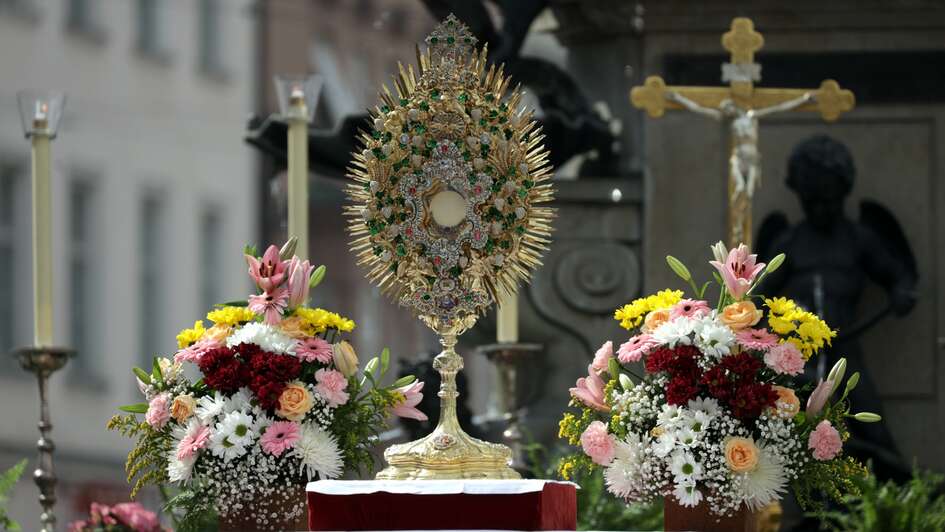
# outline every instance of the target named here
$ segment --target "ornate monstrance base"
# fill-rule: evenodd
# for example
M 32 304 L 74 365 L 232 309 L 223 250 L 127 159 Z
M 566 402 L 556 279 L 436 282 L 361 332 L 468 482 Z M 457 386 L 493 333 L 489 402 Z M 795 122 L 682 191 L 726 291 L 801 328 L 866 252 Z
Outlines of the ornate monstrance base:
M 489 479 L 520 479 L 520 474 L 510 467 L 512 460 L 512 453 L 509 447 L 476 439 L 465 433 L 459 425 L 456 412 L 456 401 L 458 394 L 455 377 L 463 367 L 463 358 L 455 352 L 457 334 L 444 334 L 441 339 L 444 350 L 434 360 L 434 366 L 441 375 L 441 387 L 438 395 L 441 399 L 441 411 L 438 425 L 431 434 L 419 440 L 392 446 L 385 451 L 384 456 L 389 466 L 376 475 L 378 480 Z

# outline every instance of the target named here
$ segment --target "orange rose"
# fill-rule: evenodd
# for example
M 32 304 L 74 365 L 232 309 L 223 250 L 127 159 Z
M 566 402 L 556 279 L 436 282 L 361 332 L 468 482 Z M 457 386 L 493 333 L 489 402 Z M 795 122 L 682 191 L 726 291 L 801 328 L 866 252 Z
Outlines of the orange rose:
M 193 396 L 184 394 L 175 397 L 171 408 L 171 416 L 180 423 L 182 423 L 191 416 L 193 415 L 196 407 L 196 402 Z
M 800 406 L 800 402 L 793 389 L 781 386 L 773 385 L 772 387 L 778 394 L 778 398 L 774 409 L 778 415 L 784 418 L 792 418 L 799 412 Z
M 647 314 L 644 321 L 644 331 L 651 332 L 670 319 L 670 309 L 663 309 L 661 310 L 654 310 Z
M 279 325 L 282 332 L 291 337 L 297 339 L 301 339 L 310 336 L 306 331 L 306 322 L 297 316 L 292 316 L 292 317 L 282 320 Z
M 724 444 L 725 456 L 728 467 L 734 472 L 741 473 L 751 471 L 757 466 L 759 457 L 759 450 L 751 439 L 740 437 L 729 437 Z
M 762 311 L 757 309 L 751 301 L 747 300 L 734 303 L 729 305 L 724 308 L 720 316 L 720 320 L 734 330 L 739 330 L 748 328 L 753 326 L 759 322 L 763 315 Z
M 299 381 L 294 381 L 287 384 L 279 399 L 276 414 L 286 419 L 293 421 L 300 421 L 313 406 L 313 399 L 307 388 Z
M 231 327 L 223 324 L 217 324 L 206 331 L 202 339 L 209 340 L 215 343 L 223 343 L 229 335 L 231 331 Z

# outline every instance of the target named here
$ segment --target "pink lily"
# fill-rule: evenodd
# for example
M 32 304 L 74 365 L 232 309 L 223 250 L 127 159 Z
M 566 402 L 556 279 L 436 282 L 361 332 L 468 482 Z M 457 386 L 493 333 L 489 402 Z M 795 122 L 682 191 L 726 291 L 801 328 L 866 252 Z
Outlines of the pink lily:
M 282 314 L 286 308 L 288 297 L 288 291 L 286 287 L 280 287 L 271 292 L 268 291 L 262 294 L 249 296 L 248 301 L 248 308 L 253 312 L 257 314 L 264 315 L 264 322 L 269 325 L 276 325 L 282 320 Z
M 392 408 L 391 413 L 399 417 L 415 419 L 421 421 L 426 421 L 428 416 L 415 407 L 421 402 L 423 395 L 421 392 L 424 386 L 424 382 L 420 381 L 414 381 L 413 383 L 396 389 L 395 391 L 403 395 L 404 399 L 400 401 Z
M 279 254 L 279 249 L 273 245 L 269 245 L 261 260 L 250 255 L 245 255 L 246 260 L 249 267 L 249 274 L 260 289 L 269 292 L 281 285 L 285 279 L 286 261 L 281 260 Z
M 710 264 L 718 270 L 729 292 L 736 300 L 741 299 L 750 288 L 755 278 L 765 267 L 765 263 L 757 263 L 757 255 L 751 254 L 749 248 L 741 243 L 737 248 L 730 250 L 724 264 L 718 261 L 710 261 Z
M 294 308 L 303 304 L 307 301 L 309 293 L 309 280 L 315 268 L 308 260 L 300 261 L 297 257 L 293 257 L 288 263 L 286 273 L 288 280 L 288 308 Z
M 827 380 L 821 380 L 808 399 L 806 409 L 806 413 L 808 418 L 815 416 L 820 413 L 826 404 L 833 391 L 835 382 L 829 379 Z
M 610 407 L 605 403 L 604 390 L 606 383 L 597 375 L 592 366 L 588 366 L 588 371 L 589 375 L 578 379 L 575 387 L 568 389 L 573 397 L 590 407 L 605 412 L 610 412 Z

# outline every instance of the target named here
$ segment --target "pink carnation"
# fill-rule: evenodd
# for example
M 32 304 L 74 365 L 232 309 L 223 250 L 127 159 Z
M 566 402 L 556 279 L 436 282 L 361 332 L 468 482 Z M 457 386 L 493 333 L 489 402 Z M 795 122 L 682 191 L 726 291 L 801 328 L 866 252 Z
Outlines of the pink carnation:
M 166 393 L 161 393 L 153 398 L 150 402 L 145 416 L 146 422 L 156 429 L 162 429 L 170 417 L 170 410 L 169 406 L 170 400 L 170 394 Z
M 784 342 L 770 348 L 764 355 L 764 362 L 777 373 L 791 375 L 797 375 L 803 372 L 805 362 L 801 354 L 795 345 L 789 342 Z
M 761 328 L 757 329 L 753 329 L 749 328 L 736 332 L 736 336 L 738 343 L 747 348 L 760 351 L 766 351 L 774 347 L 778 344 L 778 337 L 765 329 Z
M 614 437 L 608 433 L 606 425 L 600 421 L 593 421 L 582 434 L 580 438 L 583 450 L 590 457 L 592 461 L 600 465 L 607 465 L 614 459 L 616 446 Z
M 315 374 L 316 383 L 315 391 L 328 402 L 331 407 L 336 407 L 345 404 L 349 398 L 349 394 L 345 391 L 348 385 L 347 378 L 339 371 L 327 369 L 320 369 Z
M 264 451 L 277 457 L 287 450 L 294 447 L 300 438 L 299 427 L 297 423 L 289 421 L 278 421 L 269 426 L 260 439 L 260 445 Z
M 842 448 L 842 441 L 840 435 L 836 429 L 832 426 L 828 420 L 823 420 L 816 426 L 815 430 L 811 432 L 809 439 L 809 447 L 812 451 L 813 456 L 819 460 L 828 460 L 832 459 L 838 455 Z
M 681 317 L 697 318 L 709 314 L 710 308 L 707 302 L 700 300 L 684 299 L 680 301 L 670 309 L 670 315 L 671 319 L 675 319 Z
M 296 347 L 295 352 L 298 358 L 303 361 L 310 362 L 319 362 L 325 364 L 331 363 L 333 356 L 332 345 L 323 339 L 318 337 L 310 337 L 300 341 Z
M 595 372 L 602 373 L 608 371 L 609 367 L 609 362 L 614 356 L 613 345 L 613 341 L 606 341 L 596 352 L 591 366 Z
M 198 363 L 204 354 L 208 351 L 217 348 L 222 347 L 222 343 L 208 339 L 204 339 L 198 341 L 187 347 L 178 351 L 174 357 L 174 362 L 177 363 L 185 361 L 189 362 Z
M 650 334 L 640 334 L 631 338 L 619 347 L 618 352 L 618 359 L 621 363 L 636 362 L 651 350 L 660 345 Z
M 111 513 L 119 520 L 135 532 L 160 532 L 161 530 L 159 519 L 155 513 L 144 508 L 140 503 L 134 502 L 127 502 L 117 504 L 111 507 Z
M 202 425 L 199 425 L 189 430 L 185 436 L 178 445 L 177 450 L 177 458 L 182 461 L 189 459 L 195 455 L 199 450 L 205 447 L 209 442 L 211 434 L 209 427 Z

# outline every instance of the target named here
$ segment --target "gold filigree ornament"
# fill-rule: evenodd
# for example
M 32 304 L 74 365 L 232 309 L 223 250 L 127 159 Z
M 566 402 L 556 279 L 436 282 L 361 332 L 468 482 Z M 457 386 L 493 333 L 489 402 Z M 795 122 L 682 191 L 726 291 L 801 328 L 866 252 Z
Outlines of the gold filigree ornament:
M 369 279 L 406 306 L 439 335 L 444 349 L 433 361 L 442 378 L 440 419 L 435 431 L 423 439 L 389 448 L 384 454 L 389 466 L 377 475 L 378 479 L 491 478 L 518 478 L 510 467 L 511 453 L 507 447 L 474 439 L 461 430 L 456 417 L 456 373 L 463 368 L 462 358 L 454 350 L 457 339 L 492 305 L 500 291 L 510 292 L 537 267 L 549 241 L 553 208 L 539 206 L 552 199 L 551 170 L 541 132 L 530 112 L 520 107 L 521 93 L 517 88 L 507 95 L 509 81 L 502 68 L 487 64 L 486 49 L 476 50 L 476 40 L 465 25 L 451 15 L 426 38 L 427 51 L 418 51 L 419 76 L 412 67 L 400 65 L 393 92 L 384 86 L 380 104 L 372 111 L 373 129 L 360 135 L 364 150 L 353 154 L 347 191 L 353 204 L 346 207 L 353 248 Z

